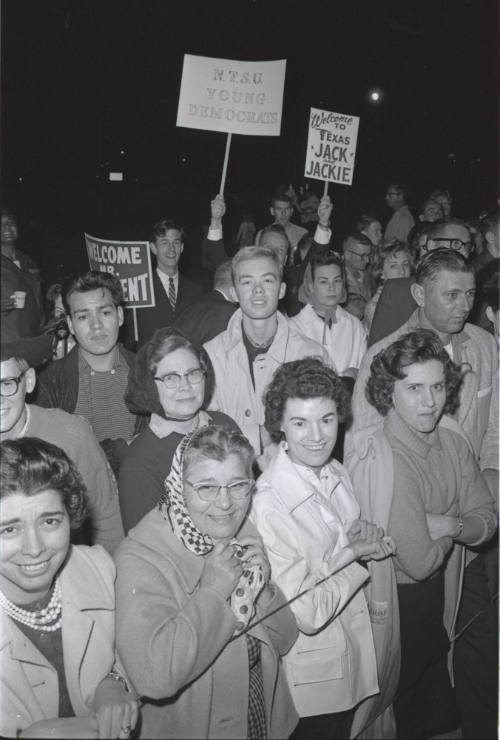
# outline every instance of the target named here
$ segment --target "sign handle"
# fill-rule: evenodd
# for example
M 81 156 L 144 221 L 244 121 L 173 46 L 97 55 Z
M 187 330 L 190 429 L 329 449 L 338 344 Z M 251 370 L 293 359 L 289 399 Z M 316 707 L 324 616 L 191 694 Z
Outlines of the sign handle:
M 324 187 L 323 197 L 326 197 L 328 194 L 328 189 L 329 181 L 327 180 L 325 180 Z
M 226 177 L 230 146 L 231 142 L 232 133 L 230 131 L 227 135 L 226 146 L 222 173 L 221 182 L 219 193 L 223 196 Z
M 133 316 L 134 334 L 134 339 L 137 343 L 139 338 L 138 335 L 137 312 L 137 310 L 134 306 L 132 309 Z

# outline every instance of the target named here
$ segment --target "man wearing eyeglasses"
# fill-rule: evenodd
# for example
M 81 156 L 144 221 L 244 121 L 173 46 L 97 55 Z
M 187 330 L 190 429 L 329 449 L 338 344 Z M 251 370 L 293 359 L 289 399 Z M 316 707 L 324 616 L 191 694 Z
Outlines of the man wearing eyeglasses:
M 47 344 L 44 337 L 14 340 L 7 342 L 2 336 L 0 363 L 0 441 L 17 439 L 21 437 L 36 437 L 61 447 L 75 464 L 86 487 L 90 515 L 83 532 L 77 534 L 78 539 L 83 536 L 86 544 L 101 544 L 112 554 L 124 535 L 120 512 L 116 481 L 103 453 L 87 421 L 80 417 L 58 409 L 46 409 L 36 405 L 26 403 L 26 396 L 33 392 L 36 383 L 35 368 L 45 360 L 47 355 Z
M 348 297 L 348 301 L 345 309 L 361 321 L 366 303 L 372 296 L 373 290 L 370 266 L 372 249 L 372 244 L 369 238 L 360 232 L 353 232 L 343 241 L 342 248 L 345 265 L 345 277 Z M 356 296 L 356 300 L 350 300 L 350 296 Z
M 386 240 L 395 239 L 406 242 L 410 231 L 415 223 L 414 219 L 407 205 L 407 189 L 405 185 L 396 182 L 390 184 L 387 190 L 385 198 L 387 205 L 395 212 L 387 224 L 384 236 Z
M 150 249 L 156 260 L 156 269 L 153 273 L 153 282 L 156 306 L 148 308 L 142 308 L 137 311 L 137 320 L 139 339 L 138 345 L 141 346 L 151 338 L 155 330 L 164 326 L 173 326 L 176 316 L 187 306 L 191 304 L 201 296 L 202 290 L 198 285 L 180 273 L 178 268 L 180 259 L 184 250 L 185 234 L 183 228 L 171 220 L 163 218 L 154 225 L 150 240 Z
M 470 257 L 474 246 L 472 241 L 470 229 L 466 222 L 460 219 L 454 218 L 447 221 L 441 220 L 435 222 L 433 227 L 429 233 L 425 245 L 421 247 L 422 256 L 431 251 L 442 248 L 452 249 L 460 253 L 467 259 Z

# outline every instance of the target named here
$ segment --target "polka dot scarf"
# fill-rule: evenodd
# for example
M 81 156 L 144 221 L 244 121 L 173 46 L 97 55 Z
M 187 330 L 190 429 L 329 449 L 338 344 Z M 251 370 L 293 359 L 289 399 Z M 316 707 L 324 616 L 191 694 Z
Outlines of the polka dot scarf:
M 208 535 L 201 533 L 194 523 L 187 509 L 183 494 L 183 461 L 184 455 L 192 439 L 196 434 L 196 430 L 184 436 L 176 450 L 172 463 L 170 472 L 165 481 L 165 492 L 160 501 L 160 510 L 165 518 L 170 524 L 175 535 L 189 551 L 198 556 L 202 556 L 210 552 L 214 546 L 212 538 Z M 260 564 L 246 567 L 230 597 L 230 605 L 238 621 L 236 632 L 240 632 L 247 626 L 255 611 L 254 603 L 264 585 L 264 577 Z M 229 543 L 233 546 L 236 557 L 241 561 L 244 551 L 235 537 Z

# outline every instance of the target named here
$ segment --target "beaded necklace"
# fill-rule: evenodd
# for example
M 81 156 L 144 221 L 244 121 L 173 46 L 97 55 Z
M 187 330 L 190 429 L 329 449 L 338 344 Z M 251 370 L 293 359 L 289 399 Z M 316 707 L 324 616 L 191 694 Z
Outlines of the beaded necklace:
M 53 632 L 61 628 L 62 618 L 62 594 L 59 579 L 56 578 L 51 599 L 45 608 L 35 611 L 31 611 L 23 608 L 13 603 L 0 591 L 0 606 L 9 617 L 35 630 L 46 632 Z

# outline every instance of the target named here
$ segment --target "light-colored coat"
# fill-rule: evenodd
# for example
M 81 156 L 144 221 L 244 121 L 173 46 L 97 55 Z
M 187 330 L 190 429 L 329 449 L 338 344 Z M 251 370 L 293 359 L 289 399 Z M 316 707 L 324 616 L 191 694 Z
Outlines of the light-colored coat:
M 376 661 L 369 615 L 362 586 L 368 577 L 368 571 L 356 562 L 351 563 L 292 604 L 300 630 L 299 638 L 289 653 L 282 659 L 297 710 L 302 717 L 348 710 L 366 697 L 378 692 Z M 297 470 L 281 446 L 278 452 L 258 481 L 251 512 L 251 517 L 263 539 L 271 565 L 273 578 L 289 600 L 332 572 L 333 556 L 349 545 L 346 532 L 359 516 L 359 511 L 346 470 L 336 461 L 330 462 L 326 486 L 332 490 L 318 492 L 319 481 L 306 480 Z
M 157 702 L 143 704 L 141 738 L 246 738 L 249 674 L 246 639 L 243 635 L 231 640 L 237 621 L 227 601 L 214 590 L 199 585 L 205 559 L 188 551 L 175 536 L 159 510 L 155 508 L 132 529 L 115 554 L 117 566 L 117 644 L 137 690 L 142 695 Z M 286 738 L 291 734 L 298 720 L 279 661 L 279 655 L 287 651 L 296 639 L 297 627 L 291 611 L 285 607 L 249 631 L 260 641 L 261 661 L 269 738 Z M 257 600 L 257 618 L 285 603 L 283 596 L 277 588 L 274 598 L 261 607 Z M 241 536 L 256 532 L 248 521 L 241 532 Z
M 493 336 L 484 330 L 466 322 L 463 331 L 451 336 L 454 359 L 467 370 L 460 391 L 460 404 L 455 418 L 467 435 L 481 470 L 489 468 L 498 470 L 499 434 L 498 372 L 498 346 Z M 370 347 L 362 362 L 355 385 L 352 404 L 354 425 L 353 430 L 364 428 L 380 420 L 380 416 L 374 407 L 370 405 L 365 395 L 366 384 L 370 374 L 370 366 L 374 356 L 405 334 L 420 328 L 432 329 L 422 309 L 417 309 L 399 329 Z M 346 436 L 346 446 L 347 452 L 352 438 L 351 433 Z
M 204 345 L 213 364 L 215 375 L 215 389 L 210 409 L 224 411 L 233 418 L 250 441 L 257 453 L 261 453 L 260 427 L 264 425 L 264 412 L 263 395 L 276 369 L 286 362 L 310 356 L 316 356 L 326 361 L 328 356 L 324 349 L 316 342 L 307 338 L 288 325 L 287 319 L 279 312 L 277 313 L 278 325 L 277 332 L 269 349 L 254 360 L 253 369 L 255 389 L 250 374 L 249 362 L 242 335 L 242 312 L 239 308 L 231 318 L 226 330 Z
M 112 559 L 101 546 L 72 546 L 70 555 L 61 573 L 60 580 L 62 592 L 62 639 L 66 682 L 72 706 L 76 716 L 88 716 L 94 713 L 93 705 L 96 688 L 115 665 L 114 635 L 115 621 L 114 579 L 115 569 Z M 40 720 L 57 718 L 59 707 L 58 677 L 55 669 L 7 615 L 0 609 L 0 736 L 16 737 L 17 732 Z

